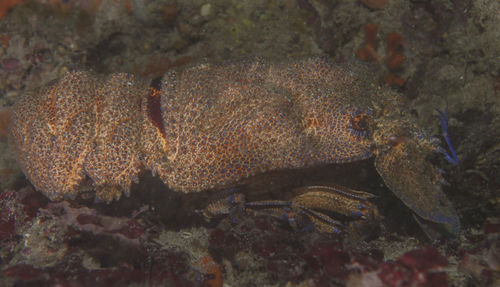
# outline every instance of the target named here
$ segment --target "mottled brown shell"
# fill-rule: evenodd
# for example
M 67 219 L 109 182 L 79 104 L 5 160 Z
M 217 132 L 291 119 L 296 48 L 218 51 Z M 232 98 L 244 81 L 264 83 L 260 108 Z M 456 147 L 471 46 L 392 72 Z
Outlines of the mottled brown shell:
M 16 155 L 23 170 L 35 187 L 54 199 L 67 195 L 75 195 L 83 184 L 93 183 L 99 197 L 107 201 L 117 198 L 128 189 L 142 169 L 152 170 L 172 189 L 187 192 L 224 187 L 248 176 L 266 171 L 357 160 L 371 156 L 370 133 L 356 121 L 366 110 L 367 92 L 350 71 L 334 66 L 324 59 L 271 64 L 260 60 L 216 65 L 204 64 L 177 71 L 172 71 L 146 84 L 127 74 L 117 74 L 105 77 L 86 72 L 72 72 L 42 89 L 22 97 L 14 108 L 11 131 Z

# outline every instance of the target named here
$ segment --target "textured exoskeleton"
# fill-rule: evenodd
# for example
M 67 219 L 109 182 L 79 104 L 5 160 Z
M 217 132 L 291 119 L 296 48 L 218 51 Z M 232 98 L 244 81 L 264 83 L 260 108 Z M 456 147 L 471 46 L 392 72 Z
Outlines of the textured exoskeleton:
M 377 170 L 389 188 L 412 210 L 423 219 L 442 224 L 452 233 L 458 234 L 459 219 L 452 205 L 441 190 L 441 174 L 426 158 L 438 148 L 434 141 L 425 135 L 408 119 L 404 118 L 393 92 L 371 86 L 348 68 L 338 67 L 322 57 L 307 60 L 272 63 L 261 60 L 219 64 L 203 64 L 169 72 L 162 77 L 150 81 L 140 80 L 129 74 L 97 75 L 87 72 L 71 72 L 37 91 L 22 96 L 14 108 L 11 131 L 15 152 L 21 168 L 34 186 L 52 199 L 77 194 L 82 186 L 92 184 L 100 198 L 109 201 L 120 197 L 123 192 L 127 192 L 142 170 L 152 170 L 171 188 L 177 191 L 189 192 L 226 187 L 252 175 L 278 169 L 294 169 L 316 165 L 357 161 L 374 156 Z

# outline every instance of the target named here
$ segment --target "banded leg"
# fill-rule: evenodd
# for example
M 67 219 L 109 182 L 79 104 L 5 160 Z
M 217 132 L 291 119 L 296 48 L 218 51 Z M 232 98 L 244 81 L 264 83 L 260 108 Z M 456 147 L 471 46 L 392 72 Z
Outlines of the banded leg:
M 374 197 L 373 195 L 365 192 L 355 190 L 340 186 L 308 186 L 296 190 L 299 194 L 288 201 L 272 200 L 264 200 L 260 201 L 246 202 L 242 194 L 235 193 L 218 200 L 208 205 L 203 213 L 208 219 L 218 215 L 228 214 L 232 217 L 239 210 L 256 216 L 261 215 L 267 215 L 286 220 L 295 230 L 302 230 L 306 229 L 312 225 L 317 231 L 325 233 L 339 233 L 343 225 L 329 215 L 331 213 L 338 214 L 353 220 L 366 219 L 372 219 L 376 214 L 376 208 L 367 200 Z

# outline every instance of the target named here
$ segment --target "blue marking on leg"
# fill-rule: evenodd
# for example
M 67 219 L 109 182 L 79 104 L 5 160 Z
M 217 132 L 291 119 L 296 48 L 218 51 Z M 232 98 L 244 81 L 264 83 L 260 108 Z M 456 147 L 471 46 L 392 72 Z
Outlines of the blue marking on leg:
M 454 165 L 458 164 L 459 161 L 454 149 L 450 141 L 447 126 L 447 118 L 448 106 L 448 102 L 446 102 L 446 106 L 444 112 L 443 112 L 439 110 L 435 110 L 439 113 L 440 117 L 440 121 L 442 130 L 442 134 L 447 144 L 450 153 L 444 149 L 442 148 L 438 148 L 438 151 L 442 153 L 445 157 L 445 158 L 450 164 Z

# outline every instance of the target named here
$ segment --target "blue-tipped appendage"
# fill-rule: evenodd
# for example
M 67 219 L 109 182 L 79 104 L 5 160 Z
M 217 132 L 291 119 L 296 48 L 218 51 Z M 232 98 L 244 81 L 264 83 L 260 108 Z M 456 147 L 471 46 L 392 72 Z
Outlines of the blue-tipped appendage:
M 447 161 L 451 164 L 453 165 L 457 165 L 459 161 L 455 151 L 453 147 L 449 138 L 448 130 L 447 125 L 447 120 L 448 104 L 446 101 L 446 106 L 444 112 L 441 111 L 437 109 L 436 111 L 439 113 L 440 117 L 440 121 L 443 138 L 444 138 L 448 147 L 448 150 L 441 148 L 438 149 L 444 156 Z

